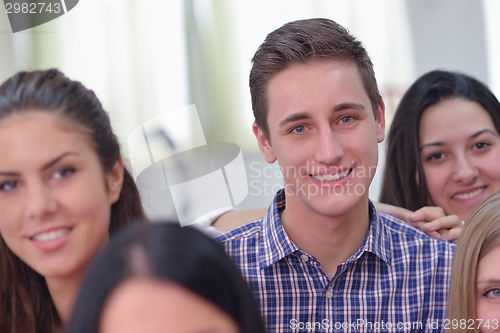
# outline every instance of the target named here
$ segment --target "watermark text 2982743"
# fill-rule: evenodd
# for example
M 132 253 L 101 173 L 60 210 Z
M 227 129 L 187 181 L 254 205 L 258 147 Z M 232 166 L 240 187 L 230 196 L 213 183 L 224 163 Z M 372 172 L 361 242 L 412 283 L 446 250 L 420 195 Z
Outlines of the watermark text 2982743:
M 35 27 L 62 16 L 75 7 L 79 0 L 4 0 L 6 14 L 8 15 L 11 27 L 14 33 Z
M 47 3 L 30 3 L 27 2 L 23 3 L 6 3 L 5 5 L 7 14 L 18 13 L 22 13 L 26 14 L 27 13 L 34 14 L 38 13 L 40 14 L 44 11 L 50 13 L 55 12 L 53 13 L 59 14 L 62 10 L 60 3 L 53 3 L 55 4 L 50 3 L 46 4 Z

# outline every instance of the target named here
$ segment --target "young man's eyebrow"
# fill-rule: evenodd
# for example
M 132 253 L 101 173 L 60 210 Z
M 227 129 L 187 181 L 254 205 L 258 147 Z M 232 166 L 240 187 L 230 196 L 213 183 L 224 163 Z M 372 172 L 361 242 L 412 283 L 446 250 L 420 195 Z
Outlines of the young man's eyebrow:
M 284 126 L 289 123 L 301 120 L 309 119 L 313 118 L 307 113 L 303 112 L 299 113 L 297 113 L 289 115 L 288 117 L 281 121 L 278 125 L 280 127 Z
M 484 129 L 475 133 L 470 136 L 469 136 L 468 140 L 471 140 L 476 138 L 482 134 L 485 133 L 489 133 L 495 136 L 499 136 L 493 131 L 488 129 Z M 419 149 L 421 151 L 425 148 L 431 146 L 442 146 L 446 143 L 442 142 L 433 142 L 422 145 Z
M 356 109 L 361 110 L 365 109 L 364 105 L 356 103 L 343 103 L 334 107 L 332 113 L 342 111 L 348 109 Z

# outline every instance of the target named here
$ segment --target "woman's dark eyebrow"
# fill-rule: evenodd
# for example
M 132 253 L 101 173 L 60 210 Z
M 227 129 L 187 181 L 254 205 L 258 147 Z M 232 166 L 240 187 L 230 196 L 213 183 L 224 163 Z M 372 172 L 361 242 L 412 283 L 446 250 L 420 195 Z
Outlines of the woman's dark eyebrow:
M 477 137 L 484 133 L 489 133 L 495 136 L 498 136 L 498 134 L 493 131 L 489 129 L 483 129 L 485 130 L 478 131 L 478 132 L 471 135 L 468 139 L 469 140 L 475 139 Z M 421 146 L 418 151 L 422 151 L 423 148 L 431 146 L 440 146 L 444 145 L 444 142 L 433 142 Z
M 433 143 L 429 143 L 422 145 L 419 149 L 419 151 L 421 151 L 425 148 L 431 146 L 443 146 L 444 144 L 444 142 L 431 142 Z
M 66 152 L 57 157 L 48 163 L 44 166 L 43 166 L 42 170 L 45 170 L 51 167 L 65 157 L 69 155 L 78 155 L 78 153 L 74 152 Z
M 19 174 L 14 172 L 0 172 L 0 176 L 13 177 L 19 176 Z
M 484 133 L 490 133 L 494 135 L 494 136 L 498 136 L 498 134 L 493 131 L 489 129 L 485 129 L 480 131 L 476 133 L 475 133 L 469 137 L 469 139 L 473 139 Z
M 78 153 L 74 152 L 66 152 L 57 157 L 42 167 L 42 171 L 47 169 L 49 168 L 58 162 L 65 157 L 69 155 L 78 155 Z M 19 176 L 21 174 L 14 172 L 0 172 L 0 176 L 13 177 Z

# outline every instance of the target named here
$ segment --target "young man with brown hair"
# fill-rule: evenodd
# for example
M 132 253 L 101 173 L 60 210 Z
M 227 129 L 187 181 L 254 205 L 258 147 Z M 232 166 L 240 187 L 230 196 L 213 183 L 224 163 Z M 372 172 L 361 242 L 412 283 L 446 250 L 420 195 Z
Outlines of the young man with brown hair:
M 434 239 L 394 218 L 378 214 L 368 198 L 368 190 L 377 164 L 379 143 L 385 136 L 384 104 L 378 90 L 372 64 L 365 49 L 345 28 L 328 19 L 309 19 L 289 23 L 269 34 L 254 56 L 249 80 L 255 119 L 253 128 L 260 150 L 268 163 L 279 162 L 285 187 L 277 193 L 264 219 L 240 227 L 218 238 L 240 269 L 257 297 L 268 329 L 272 332 L 297 331 L 330 331 L 338 329 L 360 332 L 374 331 L 431 331 L 442 328 L 446 314 L 449 283 L 454 245 L 446 241 Z

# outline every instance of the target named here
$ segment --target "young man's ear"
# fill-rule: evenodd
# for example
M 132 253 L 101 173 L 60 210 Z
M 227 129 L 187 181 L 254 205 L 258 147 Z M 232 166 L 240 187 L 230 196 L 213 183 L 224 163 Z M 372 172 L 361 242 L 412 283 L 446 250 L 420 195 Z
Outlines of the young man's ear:
M 385 105 L 383 101 L 384 100 L 381 100 L 377 113 L 376 120 L 375 118 L 377 129 L 377 142 L 379 143 L 383 141 L 385 137 Z
M 123 184 L 124 178 L 124 169 L 123 162 L 120 156 L 115 163 L 112 169 L 106 176 L 107 185 L 108 189 L 108 197 L 111 204 L 113 204 L 118 201 Z
M 274 163 L 276 160 L 276 156 L 275 156 L 272 148 L 263 130 L 255 123 L 253 123 L 253 127 L 252 129 L 255 136 L 257 140 L 259 148 L 267 163 Z

